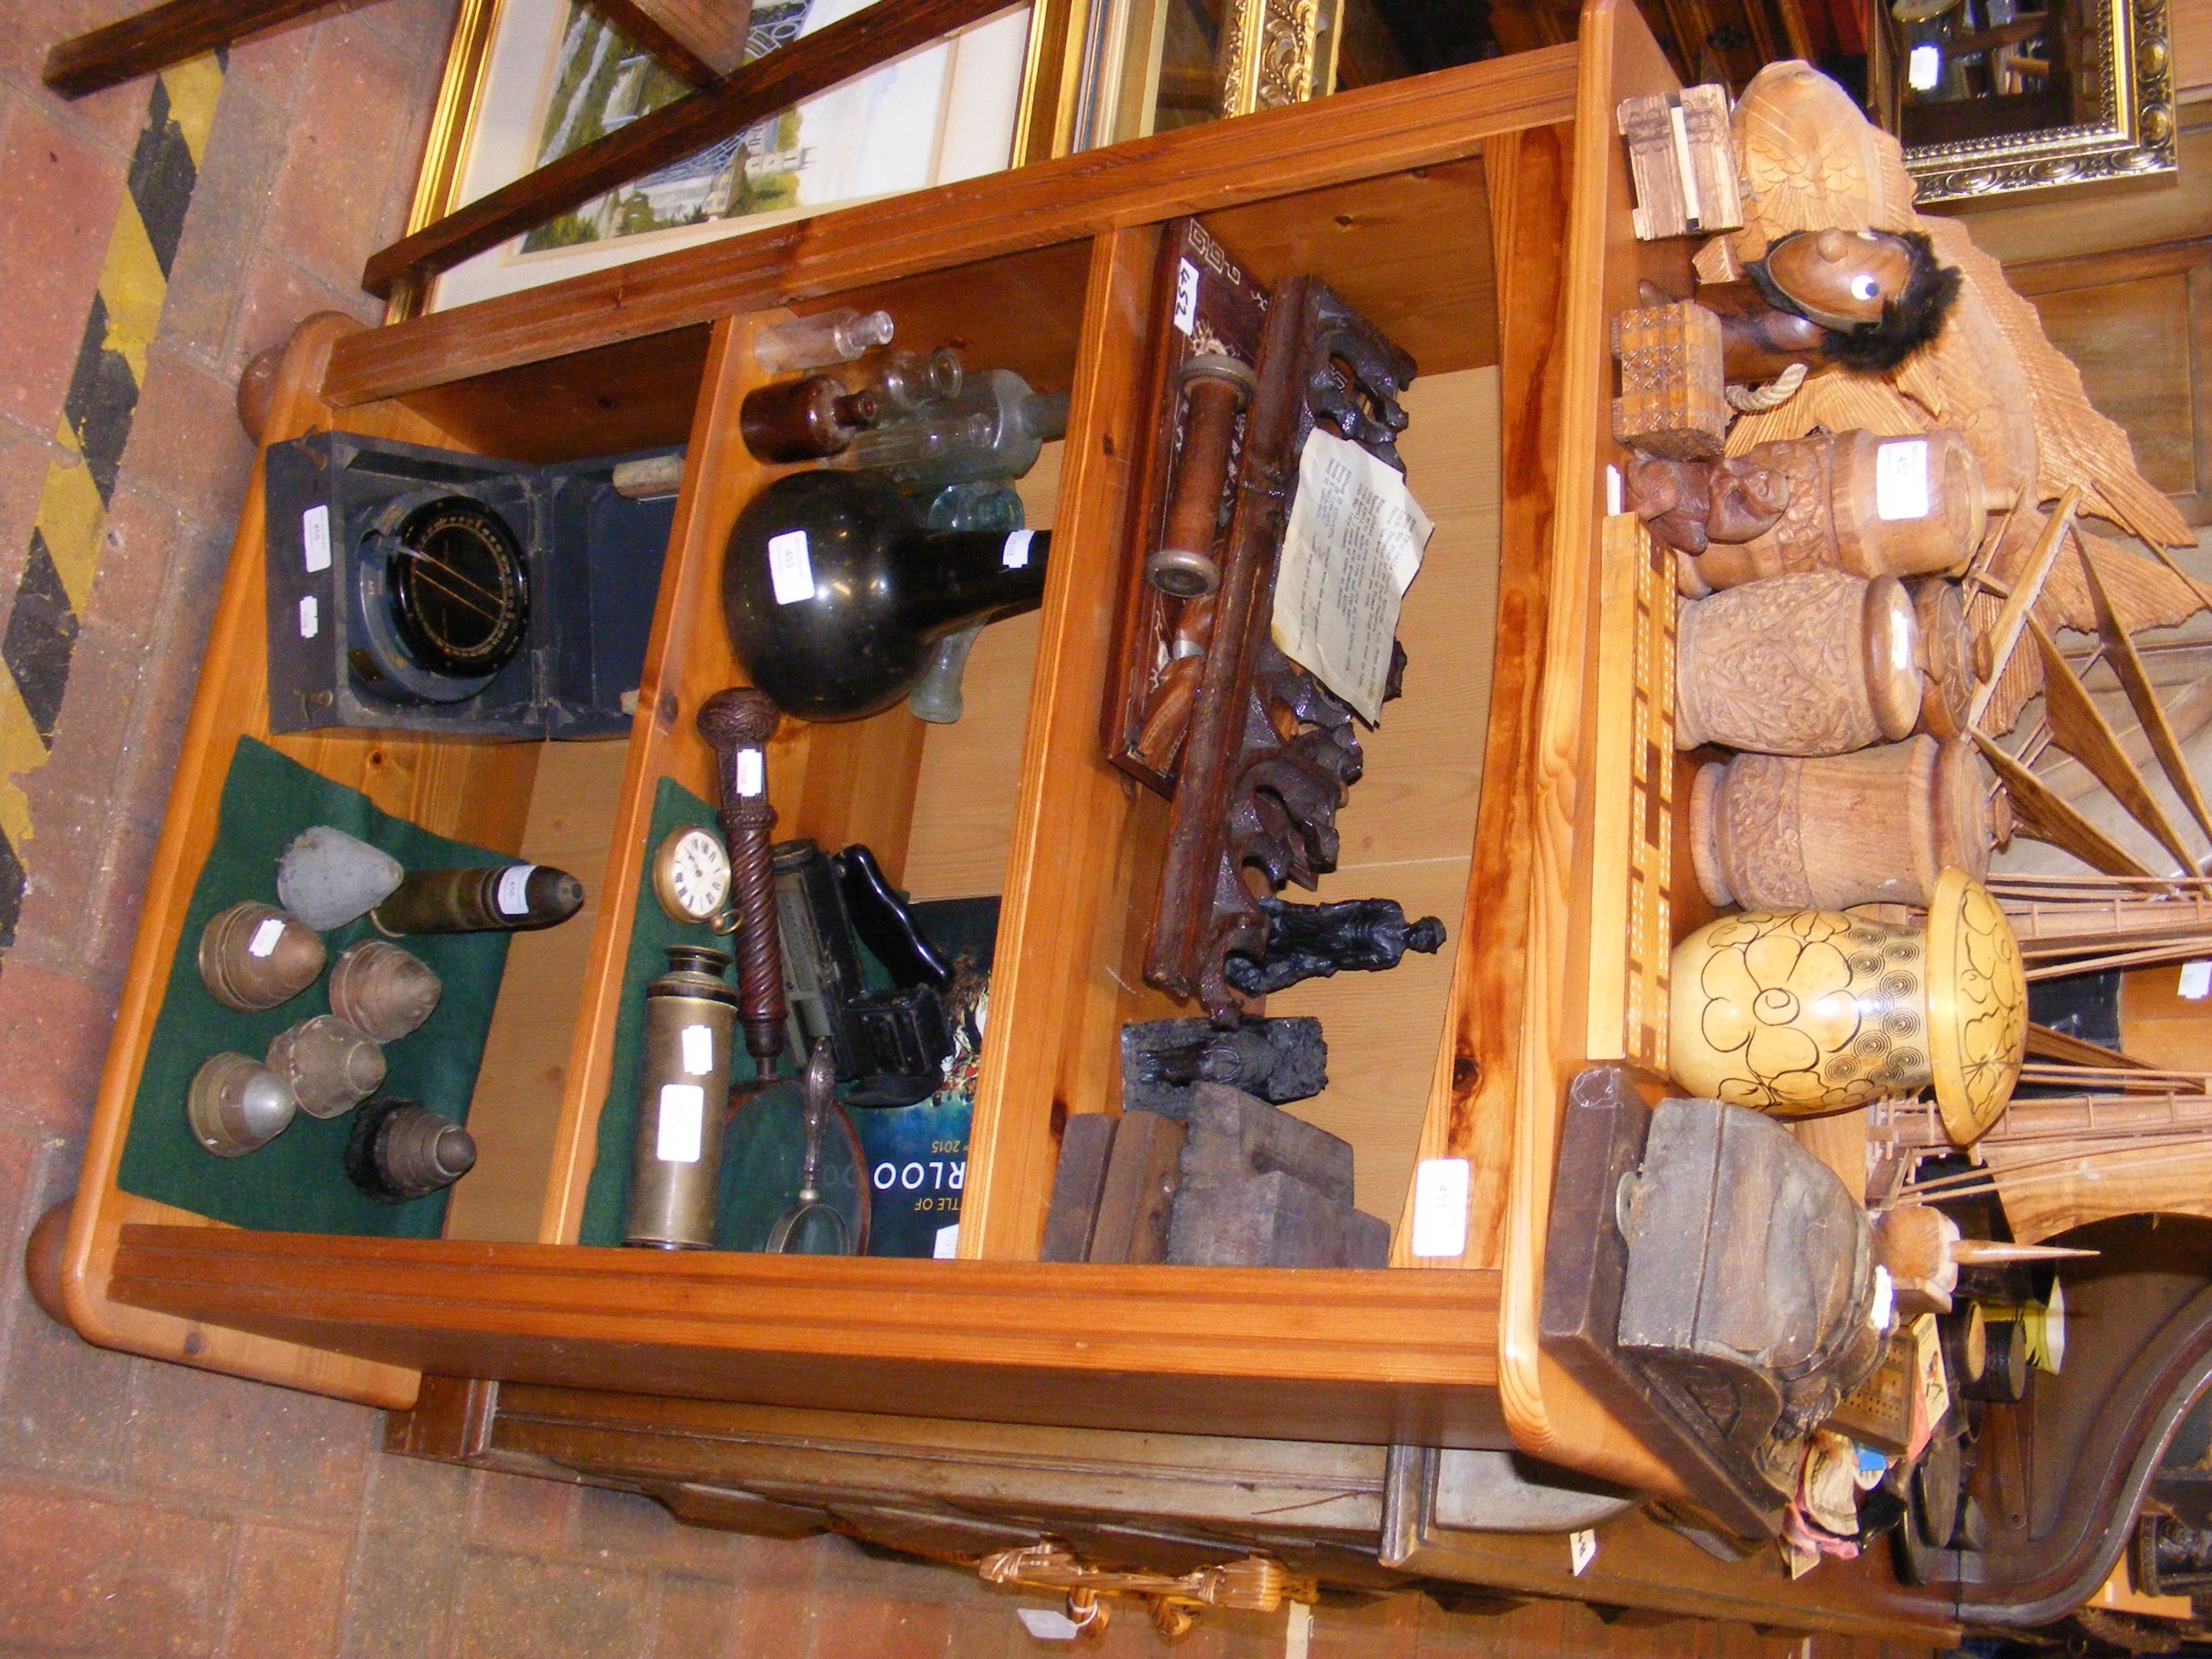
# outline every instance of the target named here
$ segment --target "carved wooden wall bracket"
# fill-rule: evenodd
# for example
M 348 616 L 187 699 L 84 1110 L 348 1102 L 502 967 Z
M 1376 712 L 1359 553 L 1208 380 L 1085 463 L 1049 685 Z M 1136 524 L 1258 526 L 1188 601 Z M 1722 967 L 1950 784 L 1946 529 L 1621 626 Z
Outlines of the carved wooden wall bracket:
M 1315 277 L 1290 277 L 1275 288 L 1259 357 L 1260 387 L 1248 419 L 1212 634 L 1192 714 L 1144 976 L 1177 998 L 1198 1000 L 1218 1025 L 1237 1024 L 1243 1005 L 1223 975 L 1227 955 L 1263 956 L 1268 931 L 1246 872 L 1255 872 L 1271 894 L 1290 882 L 1310 889 L 1337 860 L 1334 814 L 1364 765 L 1350 708 L 1276 649 L 1269 634 L 1275 573 L 1304 439 L 1322 422 L 1399 470 L 1394 437 L 1407 423 L 1398 395 L 1416 373 L 1413 360 Z

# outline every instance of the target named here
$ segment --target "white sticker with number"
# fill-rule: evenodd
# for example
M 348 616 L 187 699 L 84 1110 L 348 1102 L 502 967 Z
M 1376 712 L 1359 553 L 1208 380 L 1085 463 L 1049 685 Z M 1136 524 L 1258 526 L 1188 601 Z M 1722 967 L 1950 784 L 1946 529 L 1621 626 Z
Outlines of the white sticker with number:
M 778 605 L 787 605 L 812 599 L 817 594 L 806 534 L 803 530 L 792 530 L 769 538 L 768 550 L 773 592 Z
M 1924 519 L 1929 511 L 1929 445 L 1925 438 L 1888 441 L 1878 446 L 1876 458 L 1876 504 L 1879 519 L 1887 521 Z
M 1571 1571 L 1574 1576 L 1580 1577 L 1595 1559 L 1598 1548 L 1594 1529 L 1582 1529 L 1570 1534 L 1570 1553 Z
M 763 751 L 755 748 L 741 748 L 737 751 L 735 763 L 737 793 L 743 797 L 752 798 L 761 796 L 764 787 L 764 767 Z
M 1194 331 L 1200 276 L 1198 268 L 1188 259 L 1179 260 L 1174 312 L 1172 319 L 1175 328 L 1187 336 Z
M 1466 1248 L 1471 1165 L 1465 1158 L 1423 1159 L 1416 1167 L 1411 1252 L 1417 1258 L 1446 1258 L 1463 1255 Z
M 705 1024 L 696 1024 L 684 1026 L 681 1034 L 682 1060 L 685 1073 L 696 1077 L 711 1076 L 714 1068 L 714 1049 L 712 1029 Z
M 669 1084 L 660 1088 L 656 1156 L 663 1162 L 698 1163 L 702 1155 L 705 1094 L 700 1085 Z
M 247 950 L 250 956 L 256 958 L 266 958 L 272 954 L 283 933 L 284 925 L 283 919 L 272 916 L 265 919 L 258 924 L 248 944 Z
M 940 1260 L 957 1259 L 959 1226 L 957 1223 L 937 1230 L 933 1238 L 933 1258 Z
M 1002 565 L 1005 569 L 1016 570 L 1026 568 L 1030 563 L 1031 543 L 1036 532 L 1026 529 L 1008 533 L 1002 548 Z
M 502 871 L 496 886 L 495 903 L 501 915 L 517 918 L 528 914 L 527 884 L 538 867 L 533 865 L 520 865 L 508 867 Z
M 302 532 L 305 569 L 311 574 L 329 569 L 332 561 L 328 506 L 319 504 L 306 510 L 302 516 Z
M 2199 959 L 2184 963 L 2179 972 L 2179 994 L 2181 998 L 2192 1000 L 2202 1000 L 2212 995 L 2212 959 Z
M 315 595 L 304 596 L 300 601 L 298 610 L 300 638 L 311 641 L 318 635 L 319 629 L 319 602 Z
M 1073 1642 L 1080 1636 L 1083 1628 L 1057 1609 L 1029 1607 L 1018 1607 L 1015 1611 L 1028 1636 L 1038 1640 Z

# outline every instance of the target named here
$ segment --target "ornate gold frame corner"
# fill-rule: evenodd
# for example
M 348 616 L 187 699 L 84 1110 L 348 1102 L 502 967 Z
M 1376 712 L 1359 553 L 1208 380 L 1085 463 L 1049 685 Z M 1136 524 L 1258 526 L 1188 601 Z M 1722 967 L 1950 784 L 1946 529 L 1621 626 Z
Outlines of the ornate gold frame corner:
M 1904 163 L 1917 181 L 1918 204 L 1984 199 L 1997 195 L 2144 178 L 2176 171 L 2176 134 L 2167 0 L 2094 0 L 2091 36 L 2110 72 L 2104 77 L 2100 117 L 2085 124 L 1992 138 L 1905 148 Z M 1893 97 L 1878 100 L 1877 119 L 1895 132 L 1901 125 Z M 1879 58 L 1893 63 L 1895 42 L 1889 28 L 1876 30 Z M 1891 77 L 1879 61 L 1871 77 L 1886 86 Z M 1886 6 L 1877 14 L 1887 22 Z

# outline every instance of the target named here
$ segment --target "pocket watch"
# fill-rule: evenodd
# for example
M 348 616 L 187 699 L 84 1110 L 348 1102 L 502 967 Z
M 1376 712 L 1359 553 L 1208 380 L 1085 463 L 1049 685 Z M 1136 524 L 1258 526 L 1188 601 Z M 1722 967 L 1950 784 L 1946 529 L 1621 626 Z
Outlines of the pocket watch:
M 672 919 L 683 922 L 709 925 L 724 907 L 730 892 L 731 868 L 726 852 L 720 838 L 703 826 L 684 826 L 673 830 L 660 844 L 652 860 L 653 887 L 657 899 Z

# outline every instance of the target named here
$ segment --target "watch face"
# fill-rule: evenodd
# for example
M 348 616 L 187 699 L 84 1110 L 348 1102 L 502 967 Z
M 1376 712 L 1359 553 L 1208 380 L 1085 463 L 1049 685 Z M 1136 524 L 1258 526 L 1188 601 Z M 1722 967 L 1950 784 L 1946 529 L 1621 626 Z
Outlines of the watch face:
M 705 829 L 693 828 L 677 831 L 663 843 L 655 859 L 654 880 L 656 892 L 665 908 L 677 919 L 702 922 L 717 913 L 728 896 L 731 871 L 725 849 L 718 838 Z

